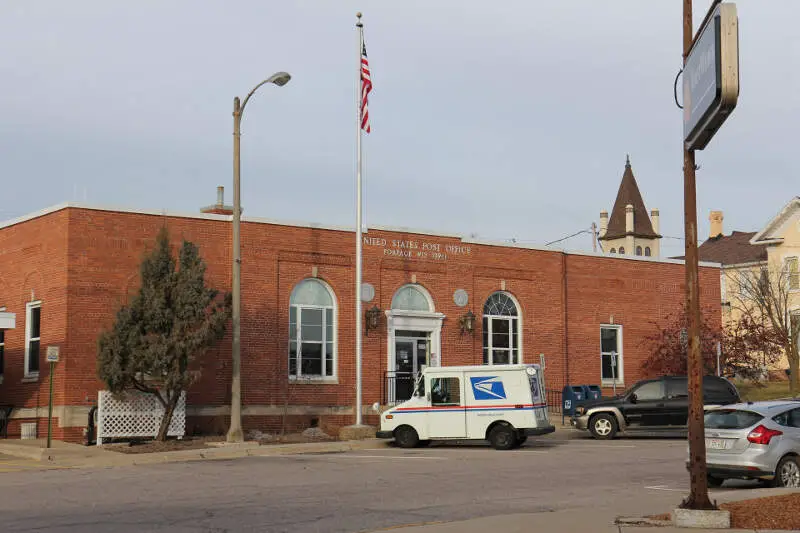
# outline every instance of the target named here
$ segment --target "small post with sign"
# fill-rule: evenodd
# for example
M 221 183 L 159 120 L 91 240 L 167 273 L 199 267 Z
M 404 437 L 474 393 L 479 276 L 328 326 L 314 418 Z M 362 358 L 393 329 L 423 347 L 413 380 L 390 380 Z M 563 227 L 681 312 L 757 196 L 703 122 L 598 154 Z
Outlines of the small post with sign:
M 614 350 L 611 353 L 611 361 L 612 381 L 613 393 L 616 398 L 616 394 L 617 396 L 616 389 L 616 376 L 617 354 Z
M 46 354 L 46 359 L 49 364 L 49 396 L 48 419 L 47 448 L 51 448 L 52 432 L 52 421 L 53 399 L 53 377 L 55 365 L 59 360 L 59 346 L 48 346 Z

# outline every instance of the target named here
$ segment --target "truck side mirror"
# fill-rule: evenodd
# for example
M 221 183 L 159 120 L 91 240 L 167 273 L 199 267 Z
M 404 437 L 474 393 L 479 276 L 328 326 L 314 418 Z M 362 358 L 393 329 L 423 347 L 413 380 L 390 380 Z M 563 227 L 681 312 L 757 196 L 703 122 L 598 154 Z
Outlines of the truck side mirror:
M 633 404 L 635 404 L 637 401 L 637 397 L 635 393 L 632 393 L 629 397 L 629 402 Z

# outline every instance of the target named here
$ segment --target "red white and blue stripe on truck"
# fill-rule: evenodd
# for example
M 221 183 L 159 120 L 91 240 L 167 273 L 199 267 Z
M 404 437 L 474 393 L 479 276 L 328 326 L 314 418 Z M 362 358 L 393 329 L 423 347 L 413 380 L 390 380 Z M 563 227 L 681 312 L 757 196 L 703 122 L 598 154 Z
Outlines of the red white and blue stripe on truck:
M 466 406 L 462 405 L 454 406 L 437 406 L 401 407 L 395 408 L 390 411 L 391 414 L 431 413 L 432 412 L 474 412 L 497 411 L 532 410 L 546 407 L 546 403 L 539 403 L 535 404 L 513 404 L 490 406 Z

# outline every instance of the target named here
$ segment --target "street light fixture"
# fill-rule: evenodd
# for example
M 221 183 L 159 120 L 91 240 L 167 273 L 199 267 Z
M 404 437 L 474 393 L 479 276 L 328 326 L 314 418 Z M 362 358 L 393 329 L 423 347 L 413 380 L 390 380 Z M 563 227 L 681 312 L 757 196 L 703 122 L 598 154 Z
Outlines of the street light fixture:
M 241 366 L 240 323 L 241 297 L 241 260 L 240 237 L 241 204 L 240 191 L 240 130 L 242 114 L 247 103 L 252 95 L 263 85 L 270 83 L 280 87 L 286 84 L 291 78 L 290 74 L 283 72 L 277 72 L 254 87 L 240 104 L 240 98 L 235 96 L 233 113 L 234 123 L 234 130 L 233 193 L 234 197 L 233 216 L 233 239 L 232 310 L 232 370 L 231 393 L 231 419 L 227 438 L 227 442 L 243 442 L 243 435 L 241 420 Z

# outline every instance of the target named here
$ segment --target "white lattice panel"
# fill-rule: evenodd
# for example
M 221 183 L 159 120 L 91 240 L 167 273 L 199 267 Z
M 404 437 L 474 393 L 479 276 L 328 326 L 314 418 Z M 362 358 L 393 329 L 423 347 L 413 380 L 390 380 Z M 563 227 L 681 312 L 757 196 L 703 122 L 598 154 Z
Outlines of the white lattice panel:
M 116 397 L 109 391 L 100 391 L 98 400 L 97 423 L 97 446 L 101 445 L 103 438 L 138 437 L 155 437 L 157 433 L 165 411 L 155 395 L 132 391 L 121 397 Z M 186 411 L 185 392 L 183 392 L 174 411 L 167 435 L 180 438 L 185 435 Z

